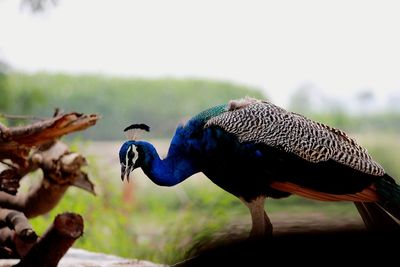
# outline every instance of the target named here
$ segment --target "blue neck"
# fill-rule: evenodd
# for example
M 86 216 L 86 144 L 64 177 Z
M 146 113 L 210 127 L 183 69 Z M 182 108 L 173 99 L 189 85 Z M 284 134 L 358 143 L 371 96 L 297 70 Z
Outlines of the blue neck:
M 144 172 L 152 181 L 158 185 L 163 186 L 172 186 L 177 184 L 183 181 L 195 173 L 199 172 L 195 167 L 191 161 L 183 156 L 177 153 L 168 153 L 168 156 L 164 159 L 160 159 L 158 154 L 153 145 L 147 142 L 140 141 L 136 143 L 143 149 L 143 153 L 145 157 L 144 161 L 141 167 Z

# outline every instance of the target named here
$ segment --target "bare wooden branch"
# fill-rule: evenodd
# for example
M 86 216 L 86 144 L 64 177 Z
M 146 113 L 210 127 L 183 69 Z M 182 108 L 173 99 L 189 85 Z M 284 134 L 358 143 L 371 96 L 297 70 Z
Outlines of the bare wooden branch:
M 86 129 L 88 127 L 94 125 L 99 118 L 97 114 L 86 115 L 78 113 L 70 113 L 62 115 L 43 121 L 40 121 L 32 124 L 18 127 L 9 128 L 9 134 L 8 138 L 0 140 L 0 152 L 8 151 L 17 149 L 22 146 L 28 147 L 37 146 L 49 141 L 59 138 L 64 135 L 73 132 Z
M 24 240 L 31 241 L 36 241 L 37 237 L 37 236 L 32 227 L 23 213 L 13 210 L 4 209 L 0 209 L 0 226 L 4 227 L 5 226 L 15 231 L 15 233 L 19 236 Z
M 0 229 L 0 257 L 1 259 L 14 258 L 20 258 L 20 257 L 15 247 L 16 247 L 15 243 L 14 242 L 14 231 L 6 227 Z
M 19 187 L 19 182 L 21 177 L 18 172 L 15 168 L 9 168 L 0 172 L 0 191 L 3 191 L 14 195 L 16 194 Z
M 33 155 L 31 161 L 42 169 L 44 175 L 41 183 L 34 186 L 29 190 L 29 193 L 21 193 L 14 196 L 0 191 L 0 207 L 22 211 L 29 219 L 46 213 L 56 206 L 70 185 L 74 185 L 84 189 L 94 194 L 94 186 L 87 177 L 87 174 L 81 171 L 81 167 L 85 165 L 87 160 L 78 153 L 70 153 L 67 146 L 63 143 L 58 141 L 45 151 L 39 151 Z
M 72 213 L 64 213 L 56 217 L 53 224 L 40 239 L 21 260 L 15 267 L 35 267 L 39 266 L 56 267 L 58 263 L 75 241 L 77 239 L 83 234 L 84 224 L 82 217 L 80 215 Z
M 6 254 L 3 256 L 15 257 L 19 258 L 27 253 L 32 246 L 36 241 L 38 237 L 30 224 L 28 220 L 23 213 L 14 210 L 0 209 L 0 228 L 2 228 L 0 235 L 0 242 L 3 246 L 3 250 Z
M 57 139 L 66 134 L 85 129 L 95 124 L 99 118 L 96 114 L 86 115 L 77 113 L 59 114 L 59 110 L 56 110 L 53 118 L 47 119 L 29 124 L 24 126 L 8 128 L 0 122 L 0 160 L 1 164 L 0 175 L 0 257 L 24 257 L 18 266 L 55 266 L 66 251 L 83 232 L 83 219 L 78 215 L 69 213 L 58 216 L 55 220 L 53 225 L 40 241 L 36 243 L 37 236 L 30 225 L 27 218 L 33 217 L 47 213 L 57 205 L 65 193 L 69 186 L 77 186 L 94 194 L 94 186 L 89 179 L 86 173 L 80 169 L 86 165 L 86 159 L 78 153 L 69 152 L 68 146 Z M 27 192 L 18 192 L 20 180 L 37 169 L 41 169 L 43 173 L 42 181 L 35 185 Z M 32 116 L 7 116 L 8 118 L 23 119 L 43 119 Z
M 64 185 L 50 184 L 48 180 L 44 179 L 41 183 L 32 188 L 28 194 L 19 194 L 15 196 L 2 192 L 0 192 L 0 207 L 5 208 L 12 209 L 21 211 L 29 218 L 44 214 L 48 212 L 56 206 L 63 196 L 68 188 L 68 184 Z

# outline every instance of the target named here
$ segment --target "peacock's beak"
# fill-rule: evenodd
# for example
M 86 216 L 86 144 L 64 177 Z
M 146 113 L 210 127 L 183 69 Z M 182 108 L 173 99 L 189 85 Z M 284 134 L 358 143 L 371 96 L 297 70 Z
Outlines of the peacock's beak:
M 124 181 L 126 174 L 126 169 L 124 165 L 121 165 L 121 180 Z
M 121 180 L 124 181 L 126 179 L 129 183 L 129 178 L 130 178 L 129 176 L 132 170 L 132 168 L 128 166 L 128 168 L 127 168 L 123 165 L 121 165 Z

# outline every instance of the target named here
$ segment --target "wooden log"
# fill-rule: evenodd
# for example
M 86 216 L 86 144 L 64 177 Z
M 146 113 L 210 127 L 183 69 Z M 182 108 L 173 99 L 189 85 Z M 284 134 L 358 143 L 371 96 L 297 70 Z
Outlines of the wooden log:
M 86 115 L 74 112 L 60 115 L 57 110 L 53 118 L 45 119 L 22 126 L 8 128 L 0 123 L 0 185 L 0 257 L 14 256 L 15 257 L 24 257 L 19 266 L 55 266 L 63 254 L 82 233 L 83 229 L 83 219 L 77 214 L 62 214 L 56 218 L 53 225 L 41 240 L 31 249 L 36 240 L 37 236 L 30 226 L 27 218 L 33 217 L 47 213 L 57 205 L 65 193 L 69 186 L 76 186 L 84 189 L 94 194 L 94 186 L 88 178 L 87 174 L 80 169 L 87 163 L 82 154 L 70 152 L 67 145 L 56 140 L 64 135 L 77 131 L 83 130 L 95 124 L 100 117 L 95 114 Z M 30 188 L 29 192 L 18 192 L 20 180 L 37 169 L 41 169 L 43 173 L 42 181 Z M 44 258 L 39 262 L 34 262 L 34 258 Z
M 23 212 L 29 218 L 35 217 L 46 213 L 55 207 L 59 202 L 68 188 L 72 185 L 82 188 L 94 194 L 94 186 L 90 181 L 85 173 L 79 169 L 86 164 L 86 160 L 79 153 L 70 153 L 67 146 L 63 143 L 58 141 L 53 143 L 51 147 L 44 151 L 40 151 L 32 156 L 32 162 L 38 166 L 43 170 L 43 177 L 41 183 L 33 186 L 28 193 L 20 193 L 15 196 L 4 192 L 0 192 L 0 207 L 4 208 L 17 210 Z
M 100 117 L 94 113 L 89 115 L 73 112 L 67 114 L 59 115 L 50 119 L 33 123 L 28 125 L 17 127 L 7 128 L 7 136 L 0 139 L 0 150 L 2 152 L 15 150 L 22 146 L 29 147 L 38 146 L 42 144 L 61 137 L 62 136 L 69 133 L 85 129 L 95 124 Z
M 56 217 L 52 225 L 39 240 L 20 261 L 15 267 L 57 267 L 58 263 L 75 241 L 77 239 L 83 234 L 84 227 L 84 223 L 83 219 L 80 215 L 72 213 L 63 213 Z
M 0 209 L 0 226 L 1 230 L 0 237 L 0 242 L 2 246 L 4 254 L 3 257 L 15 257 L 19 258 L 26 254 L 30 249 L 36 241 L 38 237 L 30 224 L 28 220 L 23 213 L 13 210 L 4 209 Z

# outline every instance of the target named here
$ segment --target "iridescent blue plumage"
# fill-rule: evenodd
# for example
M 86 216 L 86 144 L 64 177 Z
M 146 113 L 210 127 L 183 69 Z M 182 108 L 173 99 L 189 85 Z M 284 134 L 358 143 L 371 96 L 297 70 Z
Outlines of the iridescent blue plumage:
M 130 147 L 135 147 L 138 153 L 144 155 L 144 157 L 138 157 L 139 162 L 135 162 L 133 169 L 140 166 L 143 170 L 154 183 L 163 186 L 172 186 L 178 184 L 192 175 L 200 171 L 198 159 L 200 155 L 214 144 L 215 147 L 215 141 L 202 134 L 204 125 L 209 118 L 217 115 L 224 111 L 226 105 L 222 105 L 210 109 L 203 112 L 190 120 L 184 125 L 178 127 L 172 140 L 170 146 L 166 159 L 161 159 L 153 145 L 147 142 L 141 141 L 127 141 L 121 146 L 119 154 L 121 164 L 124 164 L 124 176 L 129 161 L 127 153 Z

